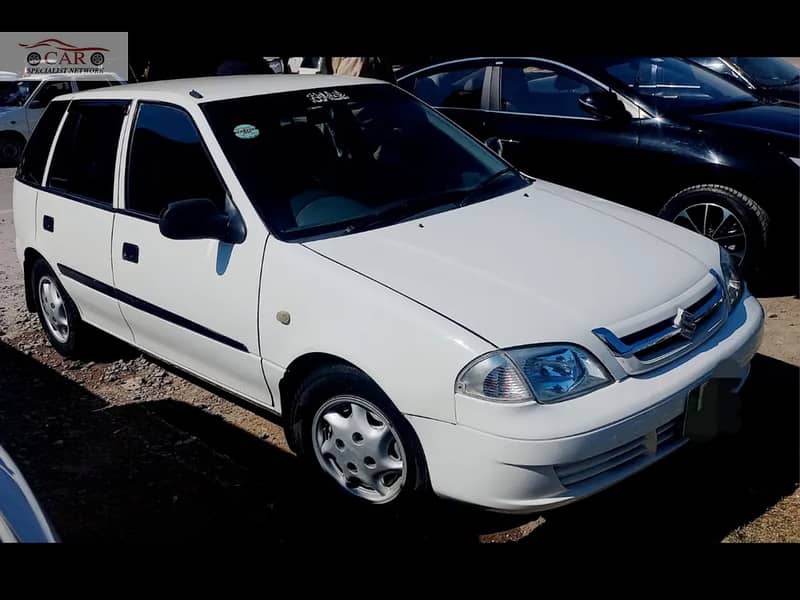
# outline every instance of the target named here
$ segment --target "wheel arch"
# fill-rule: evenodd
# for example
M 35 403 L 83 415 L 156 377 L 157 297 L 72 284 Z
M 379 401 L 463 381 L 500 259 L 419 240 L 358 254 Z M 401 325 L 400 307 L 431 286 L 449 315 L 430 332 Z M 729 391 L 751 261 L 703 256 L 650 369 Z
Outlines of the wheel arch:
M 36 312 L 36 302 L 35 291 L 32 286 L 31 277 L 33 266 L 38 260 L 43 260 L 52 271 L 52 267 L 40 252 L 31 247 L 27 247 L 24 252 L 23 269 L 26 307 L 29 312 Z

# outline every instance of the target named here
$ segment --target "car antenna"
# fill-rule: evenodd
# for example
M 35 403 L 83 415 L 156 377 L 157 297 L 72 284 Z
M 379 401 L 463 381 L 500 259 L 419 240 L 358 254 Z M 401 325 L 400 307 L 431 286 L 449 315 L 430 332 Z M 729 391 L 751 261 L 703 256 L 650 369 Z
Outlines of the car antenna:
M 194 98 L 203 98 L 202 94 L 193 89 L 188 94 Z

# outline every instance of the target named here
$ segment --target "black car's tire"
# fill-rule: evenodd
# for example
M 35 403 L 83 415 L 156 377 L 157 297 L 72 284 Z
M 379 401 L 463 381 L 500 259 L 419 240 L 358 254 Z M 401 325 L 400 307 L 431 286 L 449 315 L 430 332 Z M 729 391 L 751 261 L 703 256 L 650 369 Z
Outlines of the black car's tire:
M 0 135 L 0 165 L 7 166 L 16 166 L 20 159 L 25 145 L 25 141 L 21 136 L 7 133 L 4 133 Z
M 40 322 L 47 338 L 51 345 L 58 353 L 67 358 L 79 358 L 86 345 L 86 339 L 90 334 L 88 328 L 82 320 L 75 304 L 49 266 L 43 259 L 38 259 L 32 267 L 30 284 Z
M 741 248 L 743 239 L 743 254 L 740 258 L 740 269 L 745 276 L 755 274 L 766 251 L 769 228 L 769 217 L 765 210 L 750 197 L 730 187 L 713 184 L 693 186 L 683 190 L 671 197 L 661 209 L 658 216 L 686 227 L 713 239 L 730 250 L 735 255 Z M 708 207 L 708 218 L 703 222 L 704 207 Z M 744 236 L 739 235 L 739 230 Z
M 348 364 L 334 364 L 317 369 L 298 386 L 287 417 L 287 436 L 297 441 L 293 445 L 300 456 L 315 466 L 315 470 L 331 485 L 362 504 L 386 507 L 395 507 L 425 498 L 429 490 L 428 472 L 421 445 L 412 427 L 378 386 L 360 370 Z M 382 498 L 376 486 L 374 495 L 363 482 L 380 473 L 382 464 L 394 464 L 385 461 L 396 461 L 396 457 L 402 458 L 402 476 L 388 471 L 380 479 L 382 485 L 388 482 L 386 495 Z M 396 442 L 388 442 L 386 456 L 380 456 L 380 442 L 375 442 L 376 456 L 359 456 L 359 439 L 363 445 L 374 437 L 386 437 L 395 436 Z M 348 417 L 348 403 L 355 403 L 366 408 L 369 425 L 358 426 L 355 412 L 351 409 Z M 344 426 L 334 429 L 324 418 L 332 414 L 355 429 L 350 429 Z M 327 440 L 330 453 L 325 453 L 323 440 Z M 392 482 L 399 485 L 396 489 L 391 487 Z M 371 453 L 361 449 L 362 455 Z

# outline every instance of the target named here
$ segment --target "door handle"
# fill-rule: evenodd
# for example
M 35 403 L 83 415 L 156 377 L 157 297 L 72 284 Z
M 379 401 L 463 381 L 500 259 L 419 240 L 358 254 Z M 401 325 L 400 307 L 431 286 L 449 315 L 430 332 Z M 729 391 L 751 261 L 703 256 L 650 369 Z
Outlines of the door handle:
M 122 254 L 123 260 L 134 263 L 138 263 L 139 257 L 139 247 L 136 245 L 128 243 L 123 243 Z
M 54 231 L 54 219 L 52 216 L 44 215 L 43 220 L 43 228 L 45 231 L 52 232 Z

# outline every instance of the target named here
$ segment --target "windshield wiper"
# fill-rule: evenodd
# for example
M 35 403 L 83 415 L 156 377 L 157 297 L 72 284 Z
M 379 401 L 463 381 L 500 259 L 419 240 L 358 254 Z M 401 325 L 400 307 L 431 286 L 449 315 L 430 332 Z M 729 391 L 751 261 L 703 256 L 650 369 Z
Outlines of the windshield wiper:
M 423 212 L 449 204 L 449 202 L 442 201 L 452 196 L 460 197 L 470 190 L 456 189 L 404 200 L 379 212 L 358 219 L 344 228 L 344 233 L 351 233 L 368 229 L 381 225 L 394 224 L 411 218 Z
M 467 192 L 459 205 L 461 207 L 466 205 L 476 197 L 478 193 L 485 189 L 500 177 L 510 172 L 516 172 L 515 168 L 509 166 L 493 174 Z

